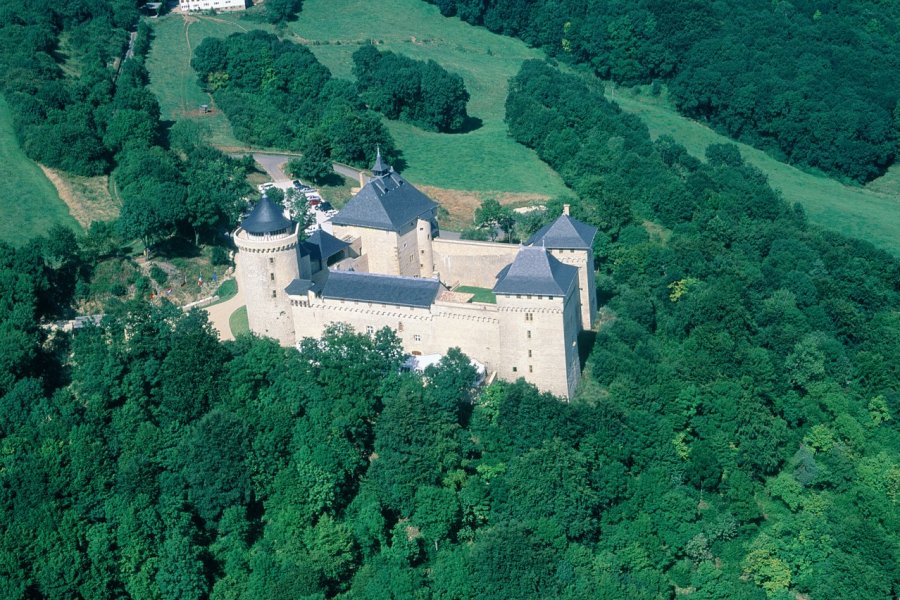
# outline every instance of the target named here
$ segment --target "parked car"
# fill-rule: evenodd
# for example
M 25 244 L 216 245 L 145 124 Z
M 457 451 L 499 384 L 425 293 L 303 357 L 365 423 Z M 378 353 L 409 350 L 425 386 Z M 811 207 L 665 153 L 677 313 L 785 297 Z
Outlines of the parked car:
M 330 202 L 324 201 L 317 206 L 317 210 L 325 212 L 332 211 L 333 207 Z

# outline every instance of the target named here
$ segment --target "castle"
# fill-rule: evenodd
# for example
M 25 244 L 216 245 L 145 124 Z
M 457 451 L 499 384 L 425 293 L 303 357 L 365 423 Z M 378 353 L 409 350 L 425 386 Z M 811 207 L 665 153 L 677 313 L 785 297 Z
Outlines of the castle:
M 250 331 L 292 346 L 305 337 L 319 337 L 329 323 L 342 322 L 368 334 L 387 325 L 396 332 L 410 355 L 442 354 L 455 346 L 504 380 L 523 378 L 540 389 L 568 399 L 574 394 L 580 375 L 577 339 L 580 331 L 592 329 L 597 315 L 592 244 L 597 230 L 564 214 L 535 233 L 524 245 L 441 239 L 436 219 L 438 205 L 385 164 L 379 152 L 371 178 L 332 220 L 332 234 L 320 228 L 306 240 L 300 240 L 300 227 L 264 196 L 233 234 L 240 260 L 238 278 L 246 301 Z M 473 294 L 454 291 L 460 285 L 491 289 L 495 302 L 473 302 Z

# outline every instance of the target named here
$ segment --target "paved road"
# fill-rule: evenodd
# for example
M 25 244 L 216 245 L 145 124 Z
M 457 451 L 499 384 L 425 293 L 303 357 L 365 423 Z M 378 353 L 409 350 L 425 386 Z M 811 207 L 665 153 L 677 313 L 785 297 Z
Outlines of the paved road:
M 275 183 L 290 181 L 292 179 L 285 174 L 283 169 L 287 162 L 298 157 L 298 155 L 277 154 L 258 152 L 252 154 L 254 159 L 272 178 Z M 335 172 L 341 175 L 357 181 L 361 171 L 352 167 L 338 163 L 333 163 L 333 168 Z
M 221 341 L 235 340 L 230 328 L 229 321 L 232 314 L 239 308 L 245 305 L 245 301 L 243 297 L 242 290 L 238 288 L 237 294 L 232 298 L 224 302 L 204 308 L 208 315 L 209 321 L 217 331 Z M 235 258 L 236 263 L 234 276 L 237 280 L 237 270 L 239 267 L 239 259 L 237 255 Z

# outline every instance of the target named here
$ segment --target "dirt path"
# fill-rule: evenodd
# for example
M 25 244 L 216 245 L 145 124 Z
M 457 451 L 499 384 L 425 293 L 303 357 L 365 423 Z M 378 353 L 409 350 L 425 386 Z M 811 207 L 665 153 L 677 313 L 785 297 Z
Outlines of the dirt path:
M 89 178 L 73 176 L 65 177 L 55 170 L 38 163 L 39 167 L 54 186 L 60 198 L 66 205 L 71 215 L 83 228 L 87 229 L 92 221 L 109 220 L 116 218 L 119 213 L 119 208 L 109 194 L 108 187 L 108 178 L 104 176 Z

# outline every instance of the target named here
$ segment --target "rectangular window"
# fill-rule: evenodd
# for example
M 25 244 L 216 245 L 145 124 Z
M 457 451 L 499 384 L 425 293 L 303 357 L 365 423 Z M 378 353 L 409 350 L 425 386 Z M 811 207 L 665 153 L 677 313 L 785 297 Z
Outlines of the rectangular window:
M 421 341 L 421 335 L 417 334 L 416 333 L 413 337 L 414 341 L 419 342 Z
M 525 320 L 528 321 L 533 321 L 533 314 L 531 313 L 526 313 L 525 316 Z
M 371 326 L 366 326 L 366 333 L 371 335 L 372 334 L 374 333 L 374 327 L 370 325 Z
M 402 332 L 404 328 L 403 322 L 399 322 L 398 325 L 398 331 Z
M 527 295 L 527 299 L 532 299 L 532 296 L 531 295 Z
M 513 366 L 515 367 L 512 367 L 512 372 L 517 372 L 517 367 Z

